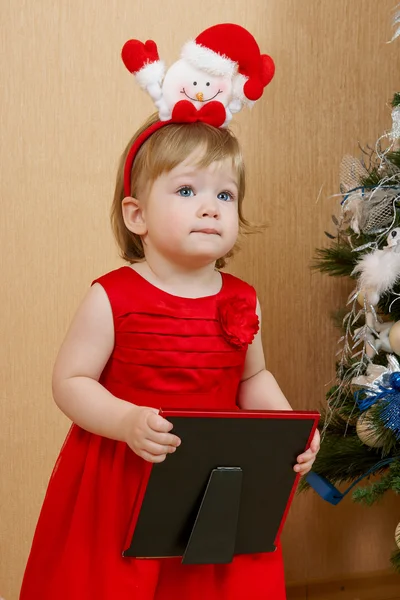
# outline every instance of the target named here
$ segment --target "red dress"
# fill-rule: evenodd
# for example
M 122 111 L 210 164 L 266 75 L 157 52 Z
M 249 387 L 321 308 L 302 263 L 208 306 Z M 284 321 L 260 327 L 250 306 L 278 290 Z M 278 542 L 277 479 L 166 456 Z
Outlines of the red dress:
M 20 600 L 205 600 L 285 600 L 283 566 L 280 548 L 274 553 L 239 555 L 229 565 L 182 565 L 180 559 L 142 560 L 122 557 L 133 505 L 140 483 L 144 462 L 126 444 L 93 434 L 73 424 L 65 441 L 53 471 L 36 529 L 20 595 Z M 115 332 L 115 347 L 99 381 L 116 397 L 141 405 L 167 408 L 237 409 L 235 401 L 248 345 L 237 343 L 234 330 L 238 317 L 229 307 L 244 301 L 250 304 L 253 319 L 257 297 L 252 287 L 231 275 L 223 274 L 222 290 L 214 296 L 192 299 L 173 296 L 152 285 L 128 265 L 111 272 L 96 280 L 106 291 L 112 308 Z

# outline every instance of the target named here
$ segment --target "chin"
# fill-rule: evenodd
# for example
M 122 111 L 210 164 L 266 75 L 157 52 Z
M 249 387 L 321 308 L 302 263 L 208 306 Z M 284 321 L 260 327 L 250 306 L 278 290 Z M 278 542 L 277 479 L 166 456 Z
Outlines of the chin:
M 215 253 L 200 253 L 196 254 L 186 254 L 186 260 L 187 264 L 189 264 L 194 268 L 198 268 L 205 267 L 209 265 L 213 264 L 220 258 L 220 254 L 217 257 Z

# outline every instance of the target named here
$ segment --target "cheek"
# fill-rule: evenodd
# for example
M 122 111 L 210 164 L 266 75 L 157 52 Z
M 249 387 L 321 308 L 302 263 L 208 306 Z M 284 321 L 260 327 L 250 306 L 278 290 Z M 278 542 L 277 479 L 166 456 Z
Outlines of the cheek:
M 232 235 L 238 234 L 239 230 L 239 218 L 237 206 L 229 204 L 226 208 L 226 213 L 224 217 L 229 231 Z
M 192 218 L 192 214 L 188 200 L 184 201 L 179 198 L 169 197 L 164 199 L 165 201 L 160 203 L 157 210 L 157 214 L 155 216 L 157 222 L 157 226 L 160 231 L 164 231 L 168 235 L 173 235 L 175 231 L 185 226 L 186 223 Z
M 218 84 L 218 85 L 215 86 L 215 93 L 217 93 L 218 91 L 222 92 L 218 95 L 218 100 L 227 99 L 231 95 L 232 87 L 230 80 L 220 80 Z
M 238 236 L 239 232 L 239 221 L 238 216 L 236 216 L 232 229 L 232 230 L 236 237 Z

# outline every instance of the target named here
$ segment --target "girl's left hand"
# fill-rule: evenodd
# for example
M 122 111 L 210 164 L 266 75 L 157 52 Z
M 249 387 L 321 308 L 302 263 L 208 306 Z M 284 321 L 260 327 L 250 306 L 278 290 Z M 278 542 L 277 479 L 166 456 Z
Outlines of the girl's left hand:
M 311 442 L 310 447 L 306 452 L 302 454 L 297 457 L 297 463 L 294 467 L 294 470 L 302 476 L 306 474 L 310 471 L 315 460 L 317 454 L 320 448 L 320 435 L 317 429 Z

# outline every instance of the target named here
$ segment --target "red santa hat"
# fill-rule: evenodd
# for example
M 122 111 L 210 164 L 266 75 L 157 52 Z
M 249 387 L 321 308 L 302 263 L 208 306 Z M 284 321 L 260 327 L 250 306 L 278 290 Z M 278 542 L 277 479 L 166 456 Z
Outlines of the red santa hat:
M 275 70 L 275 66 L 271 57 L 265 54 L 261 54 L 259 47 L 253 36 L 244 28 L 235 24 L 218 24 L 207 29 L 197 36 L 196 40 L 187 42 L 182 49 L 181 57 L 197 68 L 218 76 L 225 76 L 233 79 L 233 84 L 234 95 L 245 101 L 255 101 L 261 97 L 265 86 L 272 80 Z

